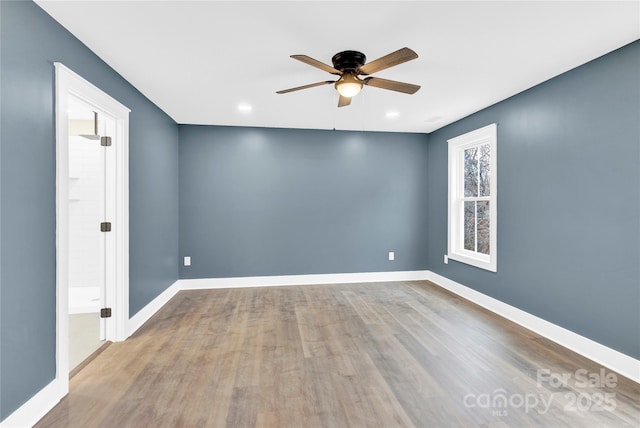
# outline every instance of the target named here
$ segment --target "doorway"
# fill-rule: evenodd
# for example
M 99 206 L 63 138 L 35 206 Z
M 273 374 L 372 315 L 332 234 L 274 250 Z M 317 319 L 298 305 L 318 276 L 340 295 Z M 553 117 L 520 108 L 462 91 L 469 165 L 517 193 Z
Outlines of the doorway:
M 129 110 L 121 104 L 60 63 L 55 63 L 56 81 L 56 299 L 57 312 L 56 327 L 56 380 L 61 396 L 68 392 L 70 370 L 99 347 L 102 340 L 121 341 L 128 337 L 128 256 L 128 124 Z M 88 338 L 78 351 L 76 341 L 82 335 Z
M 114 194 L 107 194 L 106 182 L 113 179 L 112 174 L 108 172 L 114 168 L 106 162 L 111 159 L 107 156 L 108 146 L 103 145 L 102 136 L 113 135 L 116 120 L 103 112 L 95 111 L 94 107 L 70 94 L 68 102 L 69 123 L 68 174 L 69 203 L 68 207 L 69 245 L 68 274 L 69 298 L 69 366 L 70 372 L 95 352 L 106 342 L 106 318 L 101 317 L 100 310 L 109 306 L 105 295 L 107 288 L 113 289 L 114 284 L 107 282 L 106 268 L 109 258 L 114 256 L 105 251 L 108 241 L 113 239 L 113 235 L 100 230 L 98 225 L 108 218 L 107 207 L 115 204 Z

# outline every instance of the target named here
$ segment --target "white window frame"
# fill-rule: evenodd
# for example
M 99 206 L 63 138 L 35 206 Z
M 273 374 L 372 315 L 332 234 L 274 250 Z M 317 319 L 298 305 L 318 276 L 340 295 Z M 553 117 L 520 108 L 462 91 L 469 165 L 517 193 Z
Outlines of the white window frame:
M 494 123 L 448 140 L 448 239 L 447 258 L 451 259 L 493 272 L 497 272 L 497 125 Z M 464 151 L 472 147 L 488 144 L 490 145 L 490 195 L 488 199 L 490 206 L 489 222 L 490 232 L 490 255 L 488 255 L 464 249 L 464 230 L 463 226 L 464 218 Z

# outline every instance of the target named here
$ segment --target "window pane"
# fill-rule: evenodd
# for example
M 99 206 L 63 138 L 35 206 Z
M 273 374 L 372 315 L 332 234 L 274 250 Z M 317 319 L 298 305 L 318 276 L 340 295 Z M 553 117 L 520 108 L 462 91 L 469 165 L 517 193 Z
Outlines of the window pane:
M 483 254 L 490 254 L 490 224 L 489 220 L 490 216 L 490 208 L 489 201 L 479 201 L 477 204 L 477 252 Z
M 464 151 L 464 197 L 474 197 L 478 196 L 478 147 L 472 147 Z
M 476 202 L 464 202 L 464 248 L 471 251 L 476 251 L 475 245 L 476 243 L 476 234 L 475 221 L 476 217 L 475 210 L 475 206 Z
M 490 196 L 490 144 L 485 144 L 479 147 L 479 186 L 480 196 Z

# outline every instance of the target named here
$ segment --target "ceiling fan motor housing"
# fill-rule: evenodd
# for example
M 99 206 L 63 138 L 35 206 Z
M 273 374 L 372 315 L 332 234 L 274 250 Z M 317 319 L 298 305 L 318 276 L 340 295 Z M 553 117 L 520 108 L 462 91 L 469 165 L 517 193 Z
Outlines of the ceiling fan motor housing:
M 343 72 L 344 73 L 349 72 L 356 73 L 359 68 L 365 64 L 366 60 L 366 56 L 362 52 L 348 50 L 348 51 L 339 52 L 332 57 L 332 61 L 334 68 Z

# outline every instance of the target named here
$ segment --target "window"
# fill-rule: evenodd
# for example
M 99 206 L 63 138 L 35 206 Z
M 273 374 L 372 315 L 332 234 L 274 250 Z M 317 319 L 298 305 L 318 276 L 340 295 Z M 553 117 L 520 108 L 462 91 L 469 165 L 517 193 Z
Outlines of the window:
M 495 123 L 449 140 L 448 157 L 449 164 L 448 191 L 449 202 L 448 231 L 448 258 L 495 272 L 497 271 L 496 188 L 496 161 L 497 127 Z

